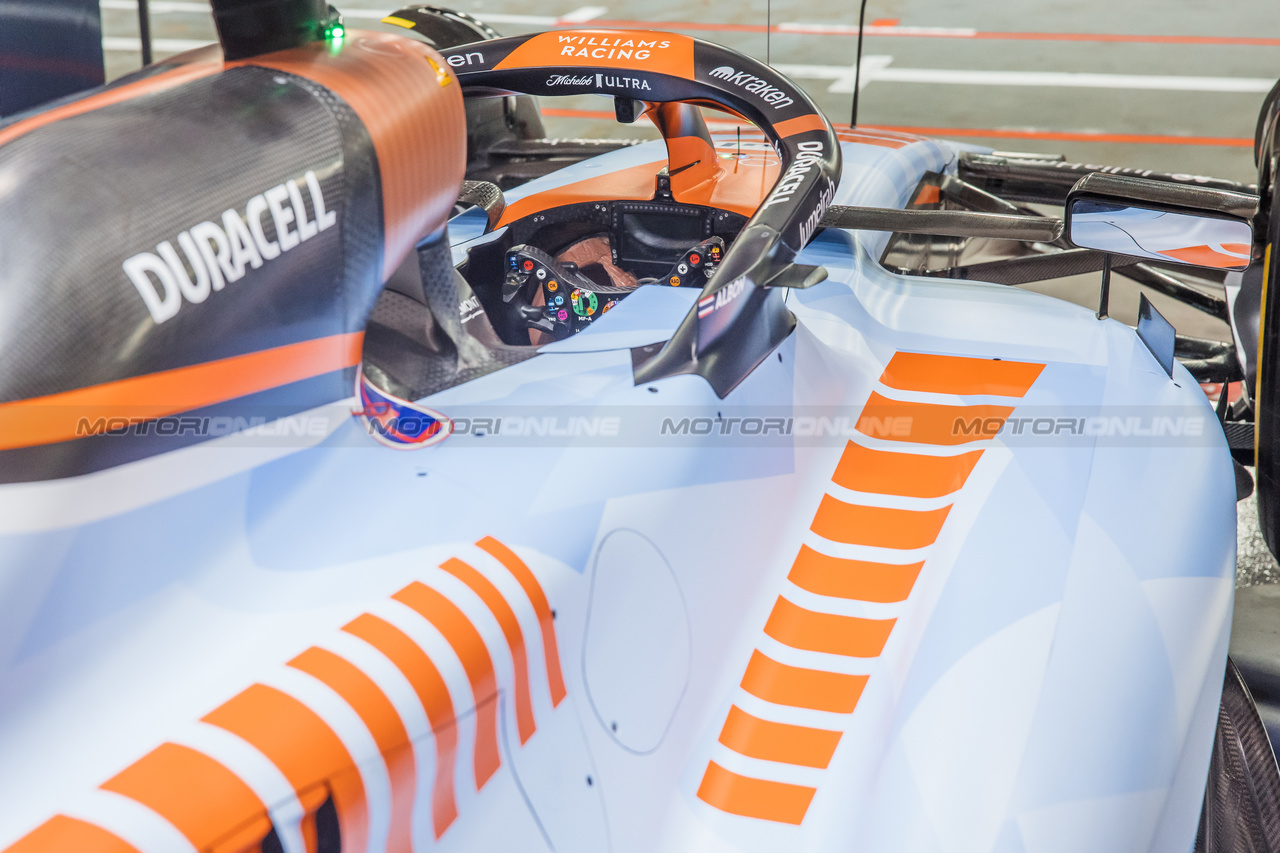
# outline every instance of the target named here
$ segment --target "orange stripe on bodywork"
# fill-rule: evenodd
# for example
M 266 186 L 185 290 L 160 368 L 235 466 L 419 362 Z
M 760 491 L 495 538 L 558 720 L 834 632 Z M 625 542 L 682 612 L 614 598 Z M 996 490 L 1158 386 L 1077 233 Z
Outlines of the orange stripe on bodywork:
M 747 160 L 734 159 L 721 161 L 717 155 L 705 174 L 701 168 L 673 175 L 672 188 L 676 202 L 716 207 L 751 217 L 776 183 L 780 172 L 780 161 L 771 152 L 756 152 Z M 499 220 L 497 228 L 540 212 L 564 206 L 606 200 L 626 200 L 647 201 L 652 199 L 657 174 L 669 161 L 656 161 L 625 168 L 533 194 L 509 203 Z M 561 111 L 549 109 L 543 112 L 553 116 Z M 689 155 L 679 150 L 675 153 L 678 159 Z M 722 145 L 721 152 L 732 150 Z M 613 113 L 602 114 L 612 119 Z
M 180 368 L 167 370 L 45 396 L 0 404 L 0 450 L 55 443 L 80 437 L 76 426 L 82 419 L 125 418 L 131 421 L 152 420 L 220 403 L 357 365 L 361 359 L 362 331 L 315 339 Z
M 832 481 L 845 488 L 856 491 L 911 497 L 932 498 L 951 494 L 961 488 L 982 454 L 981 450 L 950 456 L 932 456 L 870 449 L 849 441 L 832 477 Z
M 893 603 L 905 600 L 909 596 L 924 562 L 905 565 L 898 565 L 859 561 L 828 556 L 803 545 L 787 578 L 797 586 L 815 594 L 846 599 L 882 603 Z
M 0 130 L 0 145 L 41 127 L 69 118 L 177 87 L 220 72 L 223 68 L 220 51 L 216 49 L 207 51 L 203 49 L 189 54 L 192 61 L 170 70 L 157 73 L 136 81 L 105 89 L 68 103 L 43 111 Z
M 266 806 L 241 779 L 217 761 L 186 746 L 164 743 L 102 785 L 102 789 L 129 797 L 154 811 L 174 826 L 199 850 L 227 846 L 216 843 L 230 835 L 260 839 L 271 829 Z
M 926 547 L 935 541 L 951 507 L 919 511 L 857 505 L 847 503 L 825 494 L 811 526 L 813 532 L 829 540 L 841 543 L 908 550 Z
M 389 842 L 393 849 L 412 850 L 412 821 L 416 782 L 416 764 L 407 733 L 395 707 L 373 680 L 348 660 L 325 649 L 312 647 L 289 662 L 289 666 L 311 675 L 337 692 L 358 715 L 374 739 L 387 767 L 391 788 L 391 824 Z
M 856 706 L 867 680 L 866 675 L 851 675 L 794 667 L 775 661 L 758 651 L 754 651 L 741 683 L 742 688 L 756 697 L 775 704 L 841 713 L 851 713 Z
M 557 706 L 566 694 L 558 653 L 558 647 L 554 624 L 554 614 L 542 588 L 535 575 L 521 559 L 505 545 L 492 537 L 486 537 L 475 544 L 496 559 L 513 575 L 528 597 L 538 619 L 541 631 L 549 685 L 553 706 Z
M 823 117 L 817 114 L 806 115 L 776 123 L 773 127 L 774 132 L 781 138 L 785 138 L 802 133 L 813 131 L 825 131 L 828 127 L 828 123 Z
M 777 641 L 793 648 L 851 657 L 866 658 L 876 657 L 881 653 L 896 620 L 877 620 L 811 611 L 779 596 L 764 629 L 765 633 Z
M 364 614 L 344 626 L 342 630 L 369 643 L 391 661 L 410 682 L 426 713 L 436 741 L 436 774 L 432 792 L 433 806 L 433 826 L 435 837 L 440 838 L 457 816 L 454 788 L 454 770 L 458 739 L 456 718 L 446 683 L 439 671 L 427 655 L 407 634 L 379 617 L 369 614 Z
M 707 184 L 715 179 L 719 168 L 718 158 L 714 146 L 708 141 L 696 136 L 666 138 L 668 154 L 668 167 L 672 191 L 677 197 L 686 197 L 700 185 Z
M 56 815 L 4 850 L 4 853 L 140 853 L 137 849 L 115 835 L 93 824 L 74 818 L 61 815 Z
M 698 798 L 722 811 L 738 815 L 796 825 L 801 823 L 816 792 L 814 788 L 746 777 L 727 770 L 712 761 L 709 765 L 697 793 Z
M 647 105 L 645 114 L 658 129 L 666 144 L 668 159 L 668 170 L 671 189 L 676 198 L 682 199 L 692 190 L 704 184 L 710 185 L 717 177 L 719 170 L 718 157 L 700 109 L 692 103 L 667 102 Z
M 664 160 L 629 167 L 561 186 L 548 189 L 513 201 L 506 206 L 495 228 L 499 228 L 512 222 L 545 210 L 612 197 L 622 200 L 649 200 L 653 196 L 656 174 L 667 164 Z
M 1026 393 L 1045 367 L 1043 363 L 1035 363 L 897 351 L 878 380 L 884 385 L 901 390 L 960 395 L 992 395 L 1020 397 Z
M 944 446 L 954 446 L 995 437 L 1014 408 L 987 405 L 959 406 L 895 401 L 872 392 L 858 420 L 857 430 L 871 437 L 897 441 Z
M 731 707 L 728 717 L 719 737 L 719 742 L 737 753 L 759 759 L 823 769 L 827 767 L 841 737 L 841 732 L 773 722 L 760 719 L 735 706 Z
M 237 735 L 258 749 L 282 772 L 302 800 L 310 803 L 327 786 L 333 797 L 339 817 L 344 848 L 363 853 L 368 838 L 368 817 L 363 784 L 351 756 L 339 738 L 319 716 L 299 700 L 277 689 L 260 684 L 254 684 L 201 719 Z
M 516 615 L 499 590 L 481 573 L 461 560 L 452 557 L 440 566 L 443 570 L 455 576 L 479 596 L 496 618 L 502 630 L 512 656 L 515 686 L 515 702 L 517 723 L 521 744 L 526 743 L 536 730 L 530 695 L 527 656 L 523 634 Z
M 493 664 L 483 637 L 462 611 L 450 600 L 434 589 L 415 581 L 391 596 L 419 613 L 436 627 L 452 647 L 462 664 L 471 686 L 476 708 L 476 737 L 474 757 L 476 787 L 478 791 L 500 767 L 497 725 L 497 684 Z

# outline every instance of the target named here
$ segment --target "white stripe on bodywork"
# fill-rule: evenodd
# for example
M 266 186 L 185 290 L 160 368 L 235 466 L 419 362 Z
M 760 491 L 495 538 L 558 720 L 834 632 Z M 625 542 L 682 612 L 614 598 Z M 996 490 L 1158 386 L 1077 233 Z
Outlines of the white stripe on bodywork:
M 345 659 L 370 678 L 394 707 L 410 740 L 415 766 L 415 786 L 411 832 L 415 849 L 427 847 L 435 842 L 433 819 L 433 800 L 436 778 L 438 750 L 434 734 L 422 703 L 411 683 L 395 664 L 375 647 L 353 635 L 341 632 L 316 645 Z M 457 784 L 456 761 L 454 787 L 456 792 Z
M 291 696 L 317 715 L 339 739 L 355 763 L 363 784 L 368 816 L 367 851 L 385 850 L 390 830 L 391 784 L 385 761 L 372 734 L 354 709 L 335 691 L 322 681 L 307 673 L 286 665 L 260 681 Z
M 460 558 L 486 576 L 498 589 L 515 614 L 523 636 L 529 672 L 529 684 L 535 722 L 541 721 L 554 711 L 547 665 L 547 653 L 543 641 L 542 627 L 533 604 L 523 587 L 512 573 L 495 557 L 474 544 L 460 553 Z M 544 590 L 543 581 L 526 562 L 538 583 Z
M 450 600 L 463 614 L 483 639 L 493 667 L 495 686 L 508 688 L 514 693 L 514 661 L 506 643 L 500 624 L 484 602 L 470 587 L 453 575 L 441 569 L 433 569 L 421 578 L 424 583 Z M 467 562 L 474 568 L 474 564 Z
M 439 672 L 447 687 L 456 722 L 457 747 L 454 766 L 455 803 L 459 814 L 463 813 L 466 801 L 476 794 L 474 753 L 477 731 L 474 697 L 469 680 L 460 660 L 444 636 L 423 616 L 411 608 L 393 599 L 387 599 L 370 607 L 368 612 L 385 620 L 406 634 L 429 658 Z M 431 778 L 435 778 L 433 765 Z
M 83 792 L 74 798 L 61 810 L 63 814 L 94 824 L 124 840 L 142 853 L 197 853 L 196 849 L 186 837 L 166 819 L 142 804 L 124 795 L 100 789 L 92 789 Z
M 306 846 L 301 833 L 300 824 L 305 812 L 292 786 L 282 772 L 254 746 L 231 732 L 204 722 L 196 722 L 179 736 L 172 738 L 173 742 L 192 748 L 217 761 L 239 778 L 268 808 L 270 817 L 285 853 L 306 853 Z

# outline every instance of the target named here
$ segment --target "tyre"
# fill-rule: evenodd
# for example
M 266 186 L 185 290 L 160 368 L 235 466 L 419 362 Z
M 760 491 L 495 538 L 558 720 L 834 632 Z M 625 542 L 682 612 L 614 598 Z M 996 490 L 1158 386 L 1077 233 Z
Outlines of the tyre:
M 1280 266 L 1277 245 L 1280 238 L 1280 195 L 1275 192 L 1276 180 L 1280 172 L 1280 82 L 1268 95 L 1261 112 L 1255 135 L 1255 159 L 1258 167 L 1260 204 L 1259 215 L 1255 221 L 1255 243 L 1262 243 L 1263 255 L 1256 382 L 1252 390 L 1255 421 L 1255 454 L 1259 525 L 1272 555 L 1280 554 L 1280 301 L 1280 285 L 1275 280 Z

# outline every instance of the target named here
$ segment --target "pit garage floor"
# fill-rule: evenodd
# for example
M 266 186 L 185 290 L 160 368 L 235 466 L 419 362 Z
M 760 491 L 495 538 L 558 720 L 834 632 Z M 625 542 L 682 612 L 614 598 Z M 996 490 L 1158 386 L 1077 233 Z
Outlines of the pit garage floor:
M 891 127 L 1008 150 L 1063 154 L 1070 161 L 1132 167 L 1254 181 L 1252 142 L 1259 105 L 1280 74 L 1280 4 L 1256 0 L 1220 4 L 1179 0 L 1018 0 L 1014 2 L 921 0 L 868 0 L 860 113 L 861 124 Z M 718 42 L 769 62 L 804 86 L 834 122 L 849 122 L 858 10 L 853 0 L 753 0 L 735 3 L 689 0 L 454 0 L 457 8 L 485 20 L 505 35 L 576 25 L 669 29 Z M 560 137 L 657 137 L 646 124 L 617 125 L 607 98 L 579 97 L 542 102 L 548 134 Z M 154 55 L 160 58 L 216 39 L 207 3 L 196 0 L 150 0 Z M 140 65 L 136 0 L 101 0 L 108 80 L 136 69 Z M 1280 570 L 1257 533 L 1256 506 L 1251 498 L 1239 504 L 1240 585 L 1280 582 Z M 1229 339 L 1225 325 L 1155 294 L 1151 299 L 1183 334 Z M 339 5 L 349 27 L 398 31 L 378 21 L 394 7 L 378 0 L 352 0 Z M 1037 289 L 1087 305 L 1096 304 L 1096 274 L 1034 285 Z M 1139 288 L 1119 278 L 1113 286 L 1112 316 L 1135 323 Z

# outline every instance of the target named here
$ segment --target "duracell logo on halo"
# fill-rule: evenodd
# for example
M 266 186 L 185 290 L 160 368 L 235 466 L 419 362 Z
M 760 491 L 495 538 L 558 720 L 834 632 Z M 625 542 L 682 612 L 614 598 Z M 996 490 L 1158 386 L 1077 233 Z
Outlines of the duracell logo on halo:
M 655 50 L 661 51 L 669 48 L 672 43 L 668 40 L 647 39 L 631 37 L 618 37 L 571 35 L 560 35 L 561 56 L 566 56 L 595 59 L 628 59 L 645 60 L 650 58 Z
M 778 182 L 760 209 L 764 210 L 775 204 L 789 201 L 804 182 L 809 174 L 816 168 L 820 169 L 820 163 L 825 155 L 825 145 L 817 140 L 798 143 L 798 152 L 795 159 Z
M 158 243 L 155 253 L 141 252 L 125 260 L 122 266 L 143 300 L 154 321 L 159 324 L 175 316 L 181 308 L 184 298 L 191 303 L 202 303 L 214 291 L 221 291 L 227 282 L 236 282 L 246 274 L 246 266 L 256 269 L 336 224 L 337 213 L 326 209 L 320 185 L 314 171 L 307 171 L 301 179 L 287 181 L 248 199 L 243 216 L 237 208 L 228 209 L 221 216 L 221 225 L 206 220 L 178 234 L 176 240 L 186 259 L 184 263 L 170 240 Z M 276 235 L 276 240 L 268 240 L 263 227 L 263 215 L 271 215 Z M 310 218 L 298 183 L 305 183 L 312 204 L 313 218 Z

